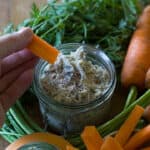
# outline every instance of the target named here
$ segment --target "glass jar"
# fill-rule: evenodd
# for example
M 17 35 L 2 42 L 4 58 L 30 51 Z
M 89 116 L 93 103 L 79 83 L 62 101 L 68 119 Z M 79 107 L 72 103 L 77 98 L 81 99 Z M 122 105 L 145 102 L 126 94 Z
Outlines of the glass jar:
M 85 44 L 73 43 L 69 43 L 67 44 L 63 44 L 56 48 L 59 50 L 64 54 L 67 55 L 75 51 L 82 45 L 86 50 L 88 58 L 92 63 L 105 67 L 109 73 L 110 80 L 109 81 L 109 86 L 103 95 L 96 99 L 88 103 L 84 104 L 72 105 L 74 104 L 66 104 L 58 102 L 51 97 L 47 95 L 43 88 L 42 87 L 40 82 L 40 78 L 42 75 L 44 69 L 47 65 L 48 64 L 45 60 L 40 60 L 35 69 L 35 73 L 34 80 L 33 84 L 35 92 L 39 100 L 40 109 L 44 119 L 47 122 L 45 122 L 50 128 L 58 133 L 66 135 L 71 134 L 73 134 L 79 132 L 83 130 L 84 126 L 89 125 L 98 125 L 102 123 L 107 120 L 108 117 L 110 112 L 110 106 L 111 98 L 115 88 L 116 84 L 116 75 L 114 65 L 104 52 L 99 49 Z

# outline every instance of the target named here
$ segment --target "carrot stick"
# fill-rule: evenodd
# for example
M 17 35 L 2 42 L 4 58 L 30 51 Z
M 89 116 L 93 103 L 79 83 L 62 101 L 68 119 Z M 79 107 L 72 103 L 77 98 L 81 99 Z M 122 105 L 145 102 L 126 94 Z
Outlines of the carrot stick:
M 116 139 L 110 136 L 106 137 L 106 138 L 103 143 L 100 150 L 123 150 L 123 149 Z
M 103 140 L 96 128 L 95 126 L 86 126 L 81 134 L 81 137 L 85 145 L 88 150 L 100 150 L 100 148 L 103 142 Z
M 136 149 L 146 142 L 150 140 L 150 125 L 147 125 L 147 126 L 140 130 L 131 137 L 124 147 L 125 150 L 132 150 Z
M 59 51 L 55 48 L 42 39 L 36 35 L 34 35 L 32 41 L 28 46 L 27 48 L 33 52 L 34 54 L 47 61 L 50 63 L 54 63 L 59 53 Z
M 66 150 L 79 150 L 79 149 L 74 147 L 70 145 L 67 145 L 66 148 Z
M 124 146 L 134 130 L 136 125 L 137 125 L 138 122 L 144 111 L 144 108 L 140 106 L 136 105 L 132 111 L 129 115 L 125 122 L 124 122 L 115 136 L 115 139 L 119 142 L 121 146 Z
M 121 76 L 121 81 L 123 86 L 128 87 L 134 85 L 140 88 L 141 89 L 143 89 L 145 85 L 145 76 L 147 71 L 150 66 L 150 23 L 150 5 L 145 8 L 138 21 L 136 30 L 135 30 L 130 42 L 127 52 L 122 69 Z

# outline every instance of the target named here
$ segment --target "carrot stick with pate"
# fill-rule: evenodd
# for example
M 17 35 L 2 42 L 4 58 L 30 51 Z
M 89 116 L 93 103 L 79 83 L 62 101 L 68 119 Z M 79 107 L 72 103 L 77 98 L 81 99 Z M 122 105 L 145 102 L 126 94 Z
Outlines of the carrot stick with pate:
M 27 48 L 33 52 L 34 54 L 47 61 L 50 63 L 54 63 L 59 53 L 59 52 L 56 48 L 52 46 L 42 39 L 36 35 L 34 35 L 32 40 L 30 44 L 29 44 Z

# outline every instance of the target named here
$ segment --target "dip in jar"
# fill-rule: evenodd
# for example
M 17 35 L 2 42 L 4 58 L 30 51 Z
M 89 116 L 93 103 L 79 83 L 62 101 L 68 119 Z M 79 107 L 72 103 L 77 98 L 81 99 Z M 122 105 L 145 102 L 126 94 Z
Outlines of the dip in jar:
M 88 54 L 84 46 L 80 46 L 75 52 L 71 52 L 69 55 L 65 55 L 62 53 L 59 55 L 56 61 L 53 65 L 49 64 L 45 67 L 42 75 L 40 79 L 41 85 L 48 95 L 58 102 L 67 104 L 72 105 L 81 104 L 85 104 L 95 100 L 96 99 L 103 95 L 105 92 L 109 87 L 110 78 L 108 70 L 103 66 L 100 66 L 96 64 L 93 64 L 92 61 L 88 60 Z
M 39 100 L 40 107 L 45 123 L 49 125 L 51 129 L 61 134 L 66 134 L 79 132 L 83 129 L 85 125 L 98 125 L 106 120 L 109 114 L 110 110 L 110 105 L 111 97 L 114 91 L 116 84 L 116 76 L 114 66 L 108 57 L 100 50 L 86 45 L 75 43 L 70 44 L 66 44 L 62 45 L 58 48 L 61 52 L 54 64 L 49 64 L 41 59 L 36 67 L 35 71 L 34 88 L 37 96 Z

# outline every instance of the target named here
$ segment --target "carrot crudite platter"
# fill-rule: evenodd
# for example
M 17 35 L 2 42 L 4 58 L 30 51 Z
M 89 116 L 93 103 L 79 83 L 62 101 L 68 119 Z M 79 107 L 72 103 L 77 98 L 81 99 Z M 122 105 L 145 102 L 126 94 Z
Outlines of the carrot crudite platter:
M 10 150 L 27 150 L 31 149 L 52 150 L 112 150 L 146 150 L 150 149 L 150 89 L 150 33 L 150 0 L 70 0 L 56 1 L 52 0 L 40 7 L 35 4 L 32 5 L 30 16 L 18 25 L 8 24 L 4 29 L 2 34 L 7 34 L 18 30 L 23 27 L 29 27 L 34 31 L 34 36 L 31 43 L 29 44 L 28 49 L 38 56 L 39 60 L 34 70 L 34 78 L 31 86 L 17 101 L 9 110 L 6 114 L 5 122 L 0 130 L 0 135 L 11 144 L 5 149 Z

